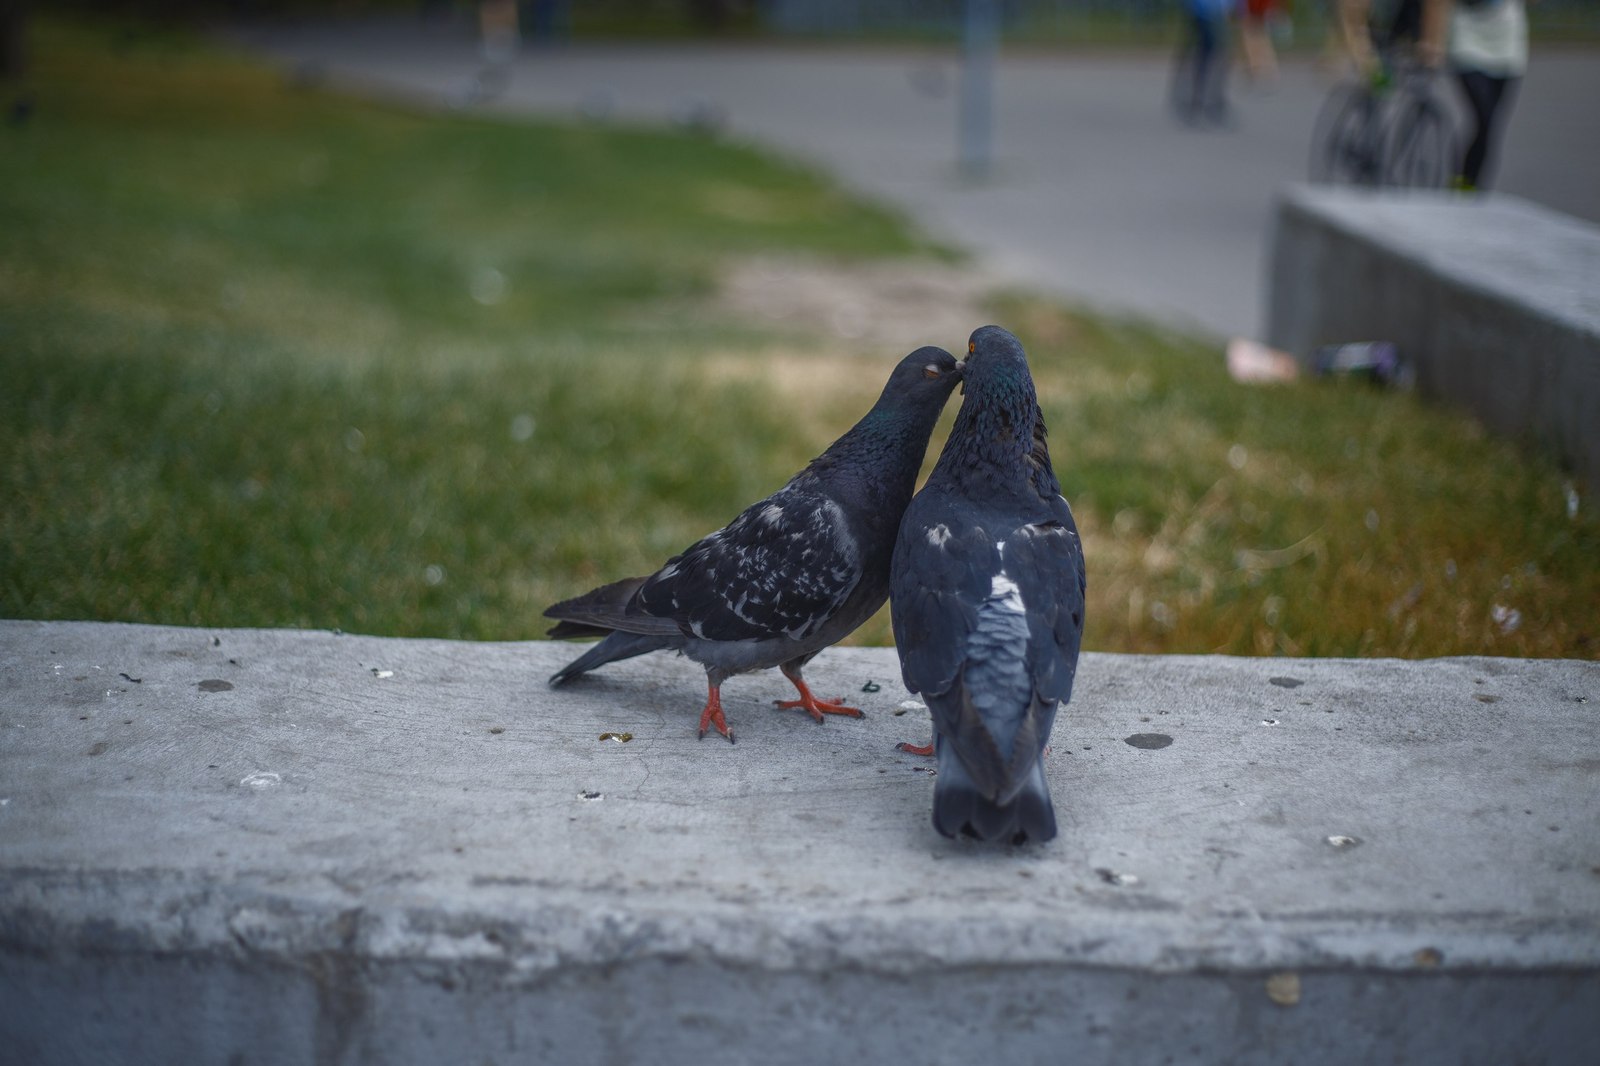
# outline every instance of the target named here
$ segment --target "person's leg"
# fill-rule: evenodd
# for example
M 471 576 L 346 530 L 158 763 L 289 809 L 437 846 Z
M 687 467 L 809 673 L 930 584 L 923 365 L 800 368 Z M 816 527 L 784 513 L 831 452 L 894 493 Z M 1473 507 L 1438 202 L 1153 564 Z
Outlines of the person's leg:
M 1229 59 L 1228 44 L 1229 22 L 1225 16 L 1206 20 L 1211 46 L 1203 97 L 1206 114 L 1211 120 L 1220 122 L 1227 117 L 1226 85 Z
M 1346 53 L 1358 77 L 1368 76 L 1376 65 L 1376 58 L 1373 53 L 1368 20 L 1371 0 L 1336 0 L 1339 32 Z
M 1457 78 L 1472 112 L 1474 124 L 1473 132 L 1464 154 L 1460 169 L 1460 179 L 1469 188 L 1482 188 L 1485 166 L 1497 133 L 1497 117 L 1504 114 L 1502 105 L 1509 97 L 1508 89 L 1515 80 L 1491 76 L 1481 71 L 1463 70 L 1457 72 Z
M 1492 83 L 1483 156 L 1479 161 L 1473 183 L 1476 188 L 1488 188 L 1492 182 L 1496 168 L 1494 162 L 1498 156 L 1498 144 L 1502 136 L 1520 78 L 1491 78 Z
M 1192 92 L 1190 99 L 1190 118 L 1194 119 L 1209 106 L 1208 95 L 1211 68 L 1215 58 L 1217 42 L 1213 21 L 1199 14 L 1191 14 L 1191 27 L 1194 37 L 1194 58 Z

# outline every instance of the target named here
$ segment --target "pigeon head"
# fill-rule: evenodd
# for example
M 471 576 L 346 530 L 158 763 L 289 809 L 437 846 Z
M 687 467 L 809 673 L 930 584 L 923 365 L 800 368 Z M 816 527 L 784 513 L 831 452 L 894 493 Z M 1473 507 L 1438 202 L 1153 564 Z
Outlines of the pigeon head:
M 963 377 L 964 400 L 939 465 L 953 477 L 958 471 L 975 472 L 981 468 L 1021 471 L 1025 465 L 1049 465 L 1044 443 L 1045 430 L 1025 352 L 1015 336 L 999 326 L 987 325 L 971 333 Z
M 921 437 L 920 447 L 924 448 L 943 407 L 962 377 L 964 366 L 945 350 L 932 346 L 924 346 L 904 357 L 894 369 L 873 407 L 845 440 L 860 431 L 868 436 Z
M 936 412 L 941 409 L 961 377 L 965 366 L 942 348 L 926 346 L 914 351 L 903 358 L 891 374 L 878 402 L 877 407 L 932 407 Z
M 969 339 L 964 392 L 969 388 L 977 388 L 981 391 L 1009 392 L 1026 383 L 1031 394 L 1031 378 L 1025 353 L 1021 344 L 1013 334 L 999 326 L 987 325 L 973 332 Z
M 949 353 L 938 347 L 922 347 L 904 357 L 895 367 L 876 402 L 863 418 L 815 461 L 812 467 L 819 470 L 847 464 L 863 468 L 859 476 L 875 481 L 888 476 L 897 481 L 905 480 L 908 491 L 944 405 L 961 379 L 963 366 Z

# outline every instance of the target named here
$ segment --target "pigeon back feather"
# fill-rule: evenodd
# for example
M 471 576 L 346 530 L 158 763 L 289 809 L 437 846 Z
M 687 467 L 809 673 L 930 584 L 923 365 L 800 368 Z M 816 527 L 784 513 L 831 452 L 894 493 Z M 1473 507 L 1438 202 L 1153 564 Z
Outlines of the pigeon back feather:
M 874 406 L 847 432 L 775 494 L 747 508 L 728 525 L 686 549 L 643 583 L 629 610 L 672 621 L 686 637 L 725 642 L 785 637 L 796 642 L 813 639 L 864 586 L 871 603 L 862 620 L 887 596 L 887 572 L 896 528 L 911 496 L 928 439 L 949 394 L 960 375 L 955 359 L 939 348 L 921 348 L 901 360 Z

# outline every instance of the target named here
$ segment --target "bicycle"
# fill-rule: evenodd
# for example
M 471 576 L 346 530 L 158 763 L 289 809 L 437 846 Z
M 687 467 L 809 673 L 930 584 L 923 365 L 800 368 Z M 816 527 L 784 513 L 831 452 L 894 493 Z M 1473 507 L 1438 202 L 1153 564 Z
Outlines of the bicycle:
M 1402 90 L 1397 100 L 1384 153 L 1384 181 L 1388 186 L 1414 188 L 1446 188 L 1458 169 L 1460 154 L 1450 116 L 1436 93 L 1437 71 L 1420 65 L 1413 65 L 1403 72 Z
M 1311 182 L 1376 187 L 1383 177 L 1382 116 L 1386 87 L 1376 79 L 1345 82 L 1335 86 L 1319 111 L 1313 126 L 1309 175 Z
M 1455 137 L 1449 114 L 1435 91 L 1436 72 L 1418 63 L 1385 57 L 1376 73 L 1369 78 L 1341 84 L 1332 90 L 1314 122 L 1309 175 L 1313 182 L 1375 187 L 1446 188 L 1458 162 Z

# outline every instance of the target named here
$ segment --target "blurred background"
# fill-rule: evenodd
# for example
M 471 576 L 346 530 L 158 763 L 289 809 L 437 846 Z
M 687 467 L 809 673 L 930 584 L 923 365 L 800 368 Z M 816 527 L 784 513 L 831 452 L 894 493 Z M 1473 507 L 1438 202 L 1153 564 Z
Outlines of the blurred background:
M 1222 109 L 1187 112 L 1175 98 L 1189 35 L 1179 1 L 696 0 L 480 3 L 105 0 L 47 4 L 0 0 L 5 78 L 0 96 L 0 615 L 224 626 L 297 626 L 478 639 L 536 639 L 545 605 L 604 581 L 647 571 L 775 488 L 866 411 L 898 357 L 926 342 L 958 351 L 971 329 L 993 320 L 1019 334 L 1035 367 L 1060 478 L 1084 531 L 1091 580 L 1086 646 L 1096 650 L 1308 655 L 1595 655 L 1600 529 L 1588 488 L 1533 442 L 1490 437 L 1473 419 L 1356 375 L 1262 383 L 1229 375 L 1225 343 L 1261 332 L 1267 247 L 1278 192 L 1312 170 L 1318 111 L 1352 71 L 1325 4 L 1277 7 L 1263 23 L 1272 61 L 1247 60 L 1242 17 L 1227 22 Z M 1600 149 L 1590 111 L 1600 85 L 1600 2 L 1544 0 L 1532 6 L 1533 56 L 1494 161 L 1493 189 L 1600 223 Z M 888 643 L 883 615 L 852 639 Z M 1465 109 L 1441 86 L 1453 123 Z

